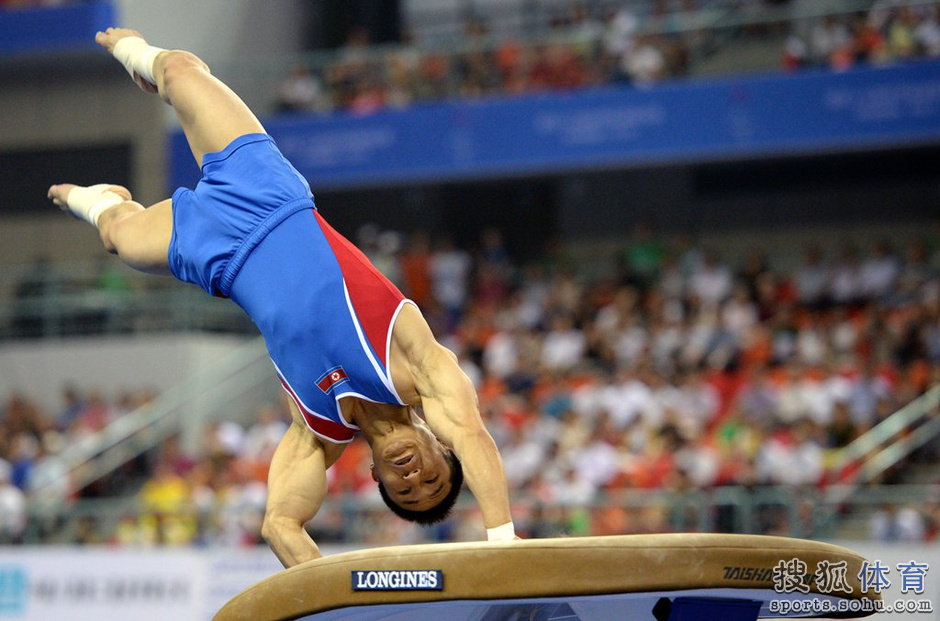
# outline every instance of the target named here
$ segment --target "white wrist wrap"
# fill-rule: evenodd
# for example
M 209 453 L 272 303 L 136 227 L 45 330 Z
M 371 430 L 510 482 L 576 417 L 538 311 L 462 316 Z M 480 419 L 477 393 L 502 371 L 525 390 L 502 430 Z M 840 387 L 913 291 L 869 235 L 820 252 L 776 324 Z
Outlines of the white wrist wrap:
M 139 37 L 126 37 L 119 40 L 115 45 L 112 51 L 113 56 L 124 65 L 127 71 L 133 78 L 135 74 L 148 82 L 156 86 L 156 80 L 153 74 L 153 65 L 157 55 L 165 50 L 157 47 L 151 46 L 143 39 Z
M 97 227 L 100 216 L 105 210 L 118 204 L 125 202 L 125 198 L 108 190 L 113 184 L 98 184 L 88 187 L 77 186 L 70 191 L 67 198 L 68 207 L 74 214 Z
M 515 538 L 514 525 L 512 521 L 497 527 L 486 529 L 487 537 L 487 541 L 503 541 L 512 540 Z

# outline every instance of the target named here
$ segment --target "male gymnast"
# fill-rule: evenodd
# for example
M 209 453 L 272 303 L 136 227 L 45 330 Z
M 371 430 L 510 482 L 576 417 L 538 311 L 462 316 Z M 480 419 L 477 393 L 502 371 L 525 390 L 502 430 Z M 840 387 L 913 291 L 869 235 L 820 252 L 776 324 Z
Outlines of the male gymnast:
M 264 337 L 278 377 L 290 398 L 293 421 L 273 456 L 268 479 L 269 492 L 262 534 L 285 568 L 322 556 L 303 526 L 318 512 L 327 490 L 326 473 L 358 431 L 372 447 L 372 473 L 387 504 L 398 516 L 428 525 L 444 519 L 457 498 L 464 476 L 479 505 L 489 540 L 514 539 L 506 479 L 497 447 L 482 423 L 474 388 L 452 353 L 436 341 L 419 310 L 370 264 L 365 256 L 326 223 L 315 206 L 309 185 L 279 151 L 249 108 L 192 53 L 151 47 L 137 31 L 111 28 L 96 35 L 96 42 L 118 59 L 145 92 L 156 93 L 173 107 L 203 176 L 194 190 L 179 188 L 171 198 L 144 209 L 125 187 L 107 184 L 84 187 L 68 184 L 53 185 L 47 193 L 55 204 L 96 226 L 105 249 L 140 271 L 173 275 L 214 295 L 230 298 L 250 315 Z

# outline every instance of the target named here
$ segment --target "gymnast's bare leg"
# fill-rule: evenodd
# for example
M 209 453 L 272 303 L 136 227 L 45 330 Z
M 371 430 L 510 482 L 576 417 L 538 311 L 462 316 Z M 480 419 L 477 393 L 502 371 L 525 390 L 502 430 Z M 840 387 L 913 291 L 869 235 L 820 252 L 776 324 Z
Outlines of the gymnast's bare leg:
M 156 93 L 174 109 L 196 160 L 200 167 L 205 153 L 221 151 L 233 140 L 247 133 L 265 132 L 261 123 L 235 93 L 211 74 L 207 65 L 190 52 L 175 50 L 163 50 L 149 46 L 138 32 L 128 29 L 111 28 L 96 34 L 96 42 L 128 66 L 136 82 L 145 92 Z M 171 198 L 146 208 L 134 200 L 130 192 L 122 186 L 102 184 L 86 188 L 65 183 L 51 186 L 47 195 L 55 204 L 74 213 L 97 227 L 105 249 L 117 255 L 130 266 L 145 272 L 168 274 L 167 254 L 172 234 L 172 211 Z M 124 38 L 121 56 L 115 53 L 115 47 Z M 132 64 L 136 59 L 141 70 L 133 70 Z M 127 49 L 135 50 L 129 62 Z

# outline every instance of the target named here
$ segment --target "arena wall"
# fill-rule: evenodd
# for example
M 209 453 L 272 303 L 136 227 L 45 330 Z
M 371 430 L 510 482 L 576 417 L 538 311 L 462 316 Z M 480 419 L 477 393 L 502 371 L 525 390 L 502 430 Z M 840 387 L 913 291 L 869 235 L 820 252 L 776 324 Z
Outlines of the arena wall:
M 25 341 L 0 344 L 0 402 L 15 393 L 22 393 L 38 401 L 38 405 L 52 415 L 61 408 L 61 388 L 70 383 L 83 391 L 101 390 L 106 398 L 113 398 L 123 390 L 152 390 L 158 394 L 196 375 L 235 350 L 246 341 L 243 337 L 208 335 L 143 335 L 108 338 Z M 272 371 L 272 385 L 276 385 Z

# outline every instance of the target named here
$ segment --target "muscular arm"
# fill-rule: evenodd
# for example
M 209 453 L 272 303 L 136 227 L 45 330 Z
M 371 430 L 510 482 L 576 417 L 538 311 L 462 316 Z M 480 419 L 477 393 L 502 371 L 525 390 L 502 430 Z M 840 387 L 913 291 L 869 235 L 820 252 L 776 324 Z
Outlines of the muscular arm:
M 268 493 L 267 506 L 262 529 L 262 535 L 285 568 L 322 557 L 318 547 L 303 527 L 319 510 L 327 490 L 325 450 L 319 440 L 300 423 L 294 421 L 279 444 L 272 459 L 268 479 Z
M 496 444 L 482 422 L 475 390 L 469 379 L 459 367 L 455 355 L 432 340 L 415 373 L 415 387 L 420 395 L 425 417 L 432 430 L 438 438 L 450 445 L 461 462 L 465 478 L 482 511 L 485 528 L 493 528 L 511 522 L 508 487 L 501 459 Z

